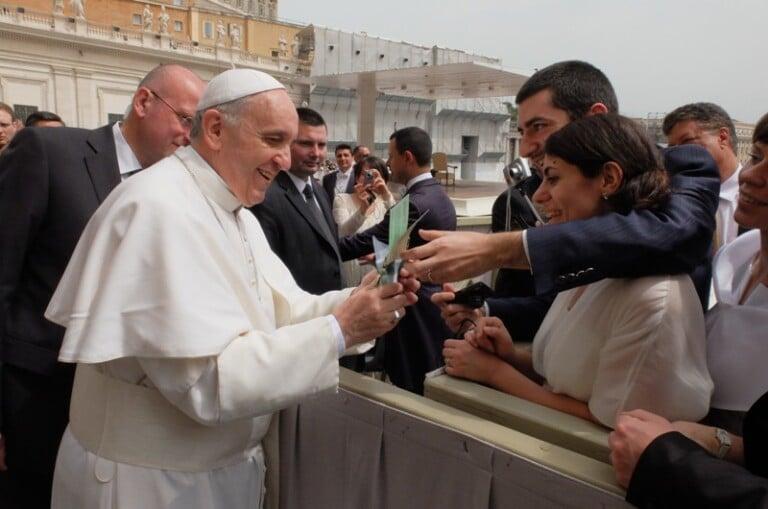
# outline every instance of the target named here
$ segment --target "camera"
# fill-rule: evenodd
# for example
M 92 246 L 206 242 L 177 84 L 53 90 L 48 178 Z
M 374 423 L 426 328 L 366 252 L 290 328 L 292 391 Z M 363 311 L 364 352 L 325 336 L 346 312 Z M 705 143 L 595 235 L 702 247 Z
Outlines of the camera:
M 365 185 L 369 185 L 372 184 L 374 179 L 374 175 L 372 171 L 368 170 L 367 169 L 364 173 L 364 181 Z

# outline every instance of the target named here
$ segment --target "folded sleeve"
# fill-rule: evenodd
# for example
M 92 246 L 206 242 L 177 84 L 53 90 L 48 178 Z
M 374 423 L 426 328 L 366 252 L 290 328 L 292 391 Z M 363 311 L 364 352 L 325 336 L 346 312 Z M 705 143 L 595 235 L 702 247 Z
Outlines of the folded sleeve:
M 639 508 L 668 508 L 693 507 L 705 509 L 726 507 L 730 509 L 768 507 L 768 479 L 753 474 L 744 468 L 712 456 L 697 444 L 679 433 L 671 432 L 656 438 L 645 450 L 638 461 L 627 492 L 626 500 Z
M 173 404 L 191 418 L 203 424 L 213 425 L 237 419 L 270 414 L 310 396 L 335 389 L 338 382 L 338 346 L 330 324 L 322 317 L 299 325 L 283 327 L 272 333 L 253 331 L 236 338 L 217 356 L 186 359 L 170 358 L 140 358 L 139 364 L 154 386 Z

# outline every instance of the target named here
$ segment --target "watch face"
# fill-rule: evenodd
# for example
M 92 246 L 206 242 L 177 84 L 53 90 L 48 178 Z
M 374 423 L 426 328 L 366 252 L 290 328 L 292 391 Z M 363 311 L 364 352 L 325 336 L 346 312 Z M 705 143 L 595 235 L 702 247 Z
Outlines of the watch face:
M 731 446 L 731 442 L 730 435 L 724 430 L 720 428 L 715 428 L 715 437 L 719 444 L 719 448 L 717 452 L 717 457 L 724 458 L 729 450 Z

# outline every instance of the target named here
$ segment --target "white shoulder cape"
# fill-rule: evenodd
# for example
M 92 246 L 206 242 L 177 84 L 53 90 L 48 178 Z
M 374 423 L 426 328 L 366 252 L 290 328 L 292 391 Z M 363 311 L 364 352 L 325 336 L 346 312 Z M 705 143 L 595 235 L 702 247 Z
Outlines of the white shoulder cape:
M 46 312 L 46 318 L 67 328 L 59 357 L 60 361 L 95 363 L 126 357 L 170 357 L 187 358 L 217 355 L 235 338 L 253 329 L 253 312 L 250 318 L 228 281 L 241 276 L 228 253 L 231 247 L 199 187 L 178 159 L 171 156 L 118 186 L 98 209 L 86 227 Z M 258 222 L 247 210 L 242 216 L 250 235 L 257 239 L 252 244 L 262 273 L 273 292 L 276 322 L 264 320 L 264 331 L 328 314 L 348 292 L 331 292 L 320 297 L 310 296 L 298 288 L 288 270 L 270 249 Z

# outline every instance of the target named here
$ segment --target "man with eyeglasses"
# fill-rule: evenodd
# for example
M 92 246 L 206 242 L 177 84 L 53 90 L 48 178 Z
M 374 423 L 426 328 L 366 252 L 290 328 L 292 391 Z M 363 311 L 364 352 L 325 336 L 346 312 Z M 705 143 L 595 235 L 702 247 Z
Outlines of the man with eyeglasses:
M 21 130 L 0 158 L 0 285 L 0 433 L 0 508 L 49 507 L 52 478 L 58 445 L 67 422 L 74 368 L 56 361 L 64 329 L 45 320 L 43 314 L 61 277 L 83 229 L 98 206 L 121 181 L 171 154 L 179 147 L 188 145 L 192 117 L 205 85 L 193 72 L 179 65 L 162 65 L 150 71 L 140 83 L 123 121 L 91 130 L 72 128 Z

